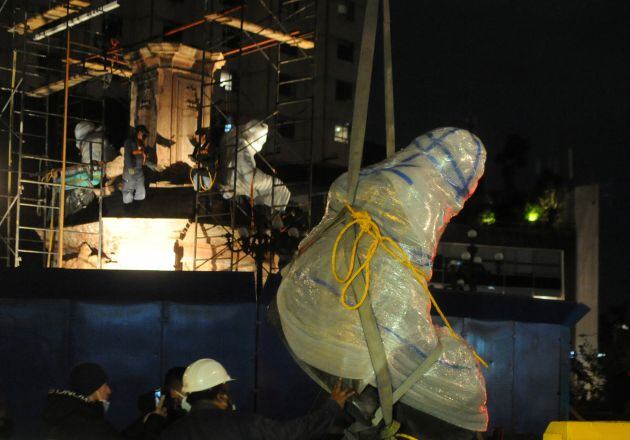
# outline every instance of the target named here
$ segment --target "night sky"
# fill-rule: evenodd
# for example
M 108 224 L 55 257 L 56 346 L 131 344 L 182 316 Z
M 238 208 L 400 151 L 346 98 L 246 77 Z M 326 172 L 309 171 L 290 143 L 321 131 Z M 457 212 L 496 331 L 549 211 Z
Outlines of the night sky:
M 392 26 L 397 134 L 397 144 L 400 148 L 422 132 L 441 126 L 456 126 L 472 129 L 483 141 L 488 151 L 485 181 L 488 188 L 500 187 L 502 179 L 494 159 L 510 135 L 519 135 L 530 144 L 527 164 L 516 177 L 518 185 L 525 190 L 535 182 L 543 168 L 548 168 L 568 180 L 568 148 L 574 149 L 575 184 L 601 183 L 600 294 L 603 305 L 630 300 L 630 273 L 628 269 L 630 209 L 628 161 L 630 104 L 630 2 L 581 0 L 523 1 L 494 0 L 474 1 L 454 0 L 432 1 L 392 1 Z M 378 34 L 376 53 L 368 137 L 373 142 L 384 142 L 382 99 L 382 48 Z

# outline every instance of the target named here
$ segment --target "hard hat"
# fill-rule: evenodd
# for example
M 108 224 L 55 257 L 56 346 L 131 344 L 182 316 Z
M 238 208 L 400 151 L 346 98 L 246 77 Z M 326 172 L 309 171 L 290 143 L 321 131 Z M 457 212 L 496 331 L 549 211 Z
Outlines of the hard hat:
M 96 127 L 95 124 L 89 121 L 80 121 L 75 127 L 74 131 L 75 133 L 75 140 L 79 141 L 83 140 L 88 134 L 95 130 Z
M 226 383 L 233 380 L 222 365 L 215 360 L 206 358 L 197 360 L 187 367 L 183 377 L 183 383 L 182 392 L 186 394 L 210 389 L 218 385 Z

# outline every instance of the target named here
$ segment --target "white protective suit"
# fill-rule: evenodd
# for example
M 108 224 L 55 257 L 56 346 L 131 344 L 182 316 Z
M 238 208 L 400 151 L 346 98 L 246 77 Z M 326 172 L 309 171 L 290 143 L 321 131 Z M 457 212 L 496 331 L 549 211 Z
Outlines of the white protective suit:
M 486 153 L 481 141 L 466 130 L 442 127 L 416 138 L 410 145 L 386 160 L 361 171 L 354 209 L 368 212 L 379 226 L 382 233 L 398 243 L 415 266 L 431 278 L 431 266 L 441 234 L 451 218 L 461 210 L 465 201 L 474 191 L 483 172 Z M 403 403 L 453 424 L 470 430 L 485 431 L 488 420 L 484 377 L 471 348 L 459 338 L 454 338 L 445 327 L 434 324 L 430 313 L 431 305 L 428 295 L 412 275 L 411 271 L 379 248 L 372 262 L 370 297 L 385 349 L 394 389 L 421 364 L 440 342 L 444 351 L 428 371 L 401 399 Z M 331 185 L 326 213 L 322 221 L 302 243 L 309 243 L 284 273 L 277 300 L 283 331 L 291 350 L 301 361 L 328 374 L 362 381 L 377 386 L 358 313 L 344 308 L 340 303 L 341 284 L 332 276 L 331 263 L 333 245 L 340 231 L 351 220 L 345 210 L 341 221 L 334 222 L 347 200 L 347 174 L 343 174 Z M 339 274 L 345 274 L 354 236 L 349 232 L 342 241 L 336 258 Z M 363 259 L 371 240 L 365 239 L 359 247 L 359 254 Z
M 80 150 L 82 163 L 90 163 L 93 161 L 102 161 L 107 162 L 113 159 L 113 151 L 110 146 L 108 141 L 104 135 L 103 126 L 97 126 L 93 123 L 89 121 L 81 121 L 75 126 L 74 133 L 75 131 L 76 147 Z
M 251 197 L 253 192 L 255 205 L 267 205 L 274 210 L 284 211 L 289 201 L 291 194 L 287 187 L 276 177 L 271 176 L 256 168 L 255 154 L 260 152 L 267 140 L 268 128 L 267 124 L 256 120 L 253 120 L 243 126 L 238 126 L 238 153 L 235 160 L 234 147 L 237 140 L 236 129 L 233 129 L 224 136 L 221 143 L 222 155 L 227 159 L 222 159 L 223 176 L 220 187 L 223 197 L 227 199 L 234 197 L 234 168 L 236 163 L 237 174 L 236 183 L 236 195 Z

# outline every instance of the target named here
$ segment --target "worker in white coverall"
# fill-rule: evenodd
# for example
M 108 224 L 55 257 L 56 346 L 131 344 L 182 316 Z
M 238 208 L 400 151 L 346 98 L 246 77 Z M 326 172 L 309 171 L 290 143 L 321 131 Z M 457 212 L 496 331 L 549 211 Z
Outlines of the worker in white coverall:
M 123 185 L 122 191 L 124 204 L 131 204 L 134 200 L 140 201 L 145 199 L 146 194 L 143 168 L 147 161 L 147 156 L 149 153 L 149 147 L 147 146 L 148 132 L 147 128 L 143 125 L 136 126 L 132 137 L 128 138 L 125 142 L 124 147 L 124 158 Z

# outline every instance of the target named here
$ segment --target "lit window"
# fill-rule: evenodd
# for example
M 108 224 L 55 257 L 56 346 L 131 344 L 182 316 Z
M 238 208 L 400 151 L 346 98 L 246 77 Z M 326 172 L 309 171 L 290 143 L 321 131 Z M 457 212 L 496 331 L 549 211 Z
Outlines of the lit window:
M 349 126 L 348 122 L 343 124 L 335 124 L 334 131 L 334 141 L 336 142 L 345 143 L 345 144 L 349 143 Z

